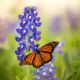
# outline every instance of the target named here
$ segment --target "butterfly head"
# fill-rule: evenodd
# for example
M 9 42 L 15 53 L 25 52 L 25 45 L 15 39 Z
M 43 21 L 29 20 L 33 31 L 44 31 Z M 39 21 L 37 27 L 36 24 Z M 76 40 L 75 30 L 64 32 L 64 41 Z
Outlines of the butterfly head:
M 26 64 L 24 59 L 22 59 L 19 64 L 21 66 Z
M 26 65 L 31 65 L 25 61 L 25 57 L 20 61 L 19 65 L 21 66 Z

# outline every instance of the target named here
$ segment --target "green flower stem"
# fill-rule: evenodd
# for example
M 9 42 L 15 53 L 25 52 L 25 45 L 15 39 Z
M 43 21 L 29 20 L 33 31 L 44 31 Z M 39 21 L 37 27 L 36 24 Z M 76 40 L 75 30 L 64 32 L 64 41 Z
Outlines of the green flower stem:
M 30 80 L 29 75 L 30 71 L 29 73 L 29 65 L 26 66 L 28 66 L 27 69 L 28 80 Z M 28 44 L 28 48 L 27 52 L 29 53 L 29 43 L 26 44 Z M 29 31 L 28 36 L 29 38 L 29 35 L 30 31 Z
M 28 80 L 30 80 L 30 78 L 29 78 L 29 73 L 31 72 L 29 71 L 29 65 L 28 64 L 27 75 L 28 75 Z M 28 49 L 27 52 L 29 53 L 29 43 L 27 42 L 28 45 Z M 28 39 L 30 35 L 30 29 L 28 34 Z M 31 13 L 31 10 L 28 12 Z M 29 22 L 30 25 L 30 22 Z M 29 28 L 28 28 L 29 29 Z

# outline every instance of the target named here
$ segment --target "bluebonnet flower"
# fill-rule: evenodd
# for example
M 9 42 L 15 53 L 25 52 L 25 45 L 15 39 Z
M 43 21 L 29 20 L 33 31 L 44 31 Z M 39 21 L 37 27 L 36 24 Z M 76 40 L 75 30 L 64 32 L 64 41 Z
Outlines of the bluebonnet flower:
M 64 54 L 62 48 L 65 44 L 66 43 L 63 39 L 63 41 L 59 43 L 59 45 L 55 48 L 54 53 L 57 52 L 59 52 L 63 57 Z
M 12 31 L 14 28 L 15 22 L 11 20 L 4 18 L 6 19 L 0 19 L 0 43 L 2 43 L 6 41 L 7 40 L 7 36 L 11 31 L 12 33 Z
M 22 60 L 26 55 L 24 51 L 28 51 L 26 52 L 30 51 L 30 47 L 32 50 L 33 51 L 35 51 L 35 49 L 38 49 L 39 44 L 34 44 L 34 41 L 38 41 L 42 38 L 40 36 L 41 32 L 39 31 L 37 31 L 37 27 L 40 27 L 41 26 L 41 22 L 38 21 L 40 21 L 40 17 L 37 17 L 38 13 L 36 10 L 37 10 L 36 6 L 30 5 L 24 8 L 24 12 L 23 15 L 18 15 L 19 19 L 21 20 L 20 25 L 21 28 L 17 28 L 16 30 L 18 34 L 19 32 L 20 36 L 21 37 L 15 37 L 16 41 L 20 43 L 19 44 L 20 48 L 19 46 L 15 52 L 17 56 L 18 61 L 19 60 Z
M 77 27 L 78 20 L 78 16 L 69 10 L 67 12 L 67 19 L 72 30 L 76 29 Z
M 61 31 L 61 27 L 62 23 L 61 25 L 62 20 L 61 16 L 57 15 L 59 16 L 52 17 L 50 25 L 50 31 L 52 31 L 54 33 L 59 33 Z
M 3 49 L 1 50 L 8 48 L 8 44 L 9 46 L 8 41 L 8 37 L 7 39 L 8 35 L 9 34 L 14 31 L 13 30 L 15 27 L 15 21 L 12 19 L 4 18 L 0 18 L 0 49 Z
M 58 77 L 54 77 L 55 71 L 55 69 L 58 67 L 55 65 L 53 66 L 52 62 L 56 61 L 55 60 L 55 55 L 52 60 L 50 60 L 52 61 L 48 63 L 43 65 L 42 67 L 38 68 L 38 71 L 36 71 L 35 69 L 34 74 L 38 76 L 38 78 L 34 78 L 34 80 L 58 80 Z

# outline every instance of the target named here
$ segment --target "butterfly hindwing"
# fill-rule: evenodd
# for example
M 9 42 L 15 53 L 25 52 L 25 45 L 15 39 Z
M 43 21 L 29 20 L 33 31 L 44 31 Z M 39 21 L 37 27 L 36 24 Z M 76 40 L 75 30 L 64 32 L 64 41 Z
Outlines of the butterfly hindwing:
M 33 66 L 37 68 L 43 65 L 44 64 L 43 60 L 42 60 L 40 55 L 38 54 L 36 54 L 34 59 L 33 62 Z
M 44 63 L 48 63 L 50 60 L 51 62 L 52 56 L 53 58 L 52 54 L 44 52 L 40 52 L 40 54 Z

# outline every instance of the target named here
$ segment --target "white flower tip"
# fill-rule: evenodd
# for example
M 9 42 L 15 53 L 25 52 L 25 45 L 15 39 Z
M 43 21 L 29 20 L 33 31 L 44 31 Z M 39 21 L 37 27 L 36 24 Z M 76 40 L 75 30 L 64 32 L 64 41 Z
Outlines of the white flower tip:
M 30 40 L 33 41 L 33 39 Z
M 23 45 L 21 45 L 21 48 L 23 48 Z
M 43 75 L 46 75 L 46 72 L 43 72 Z
M 25 22 L 26 21 L 23 21 L 23 25 Z
M 53 67 L 53 64 L 51 64 L 51 67 Z
M 27 30 L 23 30 L 23 33 L 27 32 L 25 31 Z
M 32 16 L 29 16 L 29 20 L 31 17 Z
M 30 27 L 33 28 L 33 26 Z
M 52 69 L 50 67 L 49 71 L 52 72 Z

